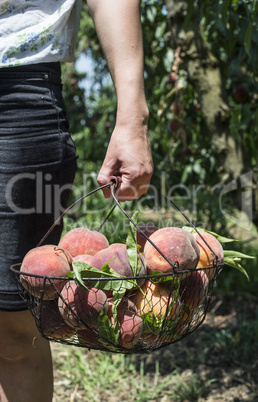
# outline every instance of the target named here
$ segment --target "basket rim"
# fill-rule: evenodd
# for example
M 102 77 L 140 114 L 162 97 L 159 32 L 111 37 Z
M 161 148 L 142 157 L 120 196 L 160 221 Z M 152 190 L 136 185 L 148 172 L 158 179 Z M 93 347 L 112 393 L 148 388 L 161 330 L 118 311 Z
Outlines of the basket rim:
M 189 273 L 197 271 L 204 271 L 217 268 L 221 270 L 225 264 L 223 262 L 217 264 L 199 268 L 195 268 L 186 270 L 178 271 L 171 271 L 171 272 L 152 275 L 143 275 L 126 277 L 122 277 L 92 278 L 84 278 L 85 282 L 98 281 L 113 281 L 130 280 L 149 279 L 153 278 L 154 279 L 165 278 L 169 276 L 175 277 L 183 275 Z M 10 268 L 11 271 L 20 276 L 22 275 L 36 278 L 44 279 L 63 280 L 75 280 L 67 276 L 66 277 L 54 276 L 43 275 L 39 275 L 23 272 L 22 272 L 14 267 L 21 266 L 21 262 L 16 264 L 13 264 Z

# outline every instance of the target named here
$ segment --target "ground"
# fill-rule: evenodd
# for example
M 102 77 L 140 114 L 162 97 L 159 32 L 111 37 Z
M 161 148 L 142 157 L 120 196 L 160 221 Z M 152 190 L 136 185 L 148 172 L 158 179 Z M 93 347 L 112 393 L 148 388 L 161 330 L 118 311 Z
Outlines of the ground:
M 162 348 L 147 355 L 134 355 L 125 365 L 122 373 L 130 367 L 134 367 L 133 379 L 126 381 L 101 386 L 101 379 L 97 381 L 96 389 L 90 390 L 85 387 L 85 382 L 90 380 L 87 376 L 93 377 L 93 371 L 82 371 L 82 358 L 92 362 L 97 358 L 103 361 L 98 367 L 100 377 L 106 374 L 100 369 L 107 358 L 103 352 L 90 351 L 72 346 L 60 345 L 53 342 L 52 347 L 54 357 L 55 379 L 55 387 L 54 402 L 75 402 L 79 401 L 114 402 L 124 401 L 129 402 L 137 401 L 142 402 L 194 401 L 227 402 L 258 401 L 258 370 L 257 338 L 258 332 L 257 323 L 258 299 L 252 296 L 235 295 L 219 295 L 213 296 L 209 311 L 203 324 L 192 334 L 187 336 L 178 342 Z M 78 351 L 74 349 L 80 349 L 80 368 L 74 366 L 72 359 Z M 109 356 L 109 366 L 107 375 L 111 378 L 117 367 L 112 367 L 112 360 Z M 148 393 L 148 383 L 151 388 L 156 380 L 156 391 L 160 385 L 160 392 Z M 172 390 L 176 385 L 172 382 L 166 386 L 165 382 L 171 378 L 178 382 L 177 391 L 173 394 Z M 134 387 L 141 383 L 135 392 L 129 389 Z M 79 373 L 76 378 L 73 370 Z M 81 382 L 83 375 L 85 381 Z

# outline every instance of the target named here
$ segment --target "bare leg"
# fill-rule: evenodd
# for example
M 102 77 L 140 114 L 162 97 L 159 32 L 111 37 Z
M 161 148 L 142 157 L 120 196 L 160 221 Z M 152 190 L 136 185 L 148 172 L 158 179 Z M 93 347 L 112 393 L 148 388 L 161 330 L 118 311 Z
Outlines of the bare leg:
M 29 311 L 15 312 L 0 312 L 0 402 L 51 402 L 53 394 L 53 374 L 51 354 L 49 343 L 40 335 L 36 327 L 33 317 Z

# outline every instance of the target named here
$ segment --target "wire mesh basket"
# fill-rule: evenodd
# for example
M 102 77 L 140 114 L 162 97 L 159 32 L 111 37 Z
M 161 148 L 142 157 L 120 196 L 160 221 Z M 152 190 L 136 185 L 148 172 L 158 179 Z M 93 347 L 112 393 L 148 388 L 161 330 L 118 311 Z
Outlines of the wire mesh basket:
M 32 274 L 21 269 L 22 263 L 14 265 L 10 268 L 17 277 L 21 296 L 26 302 L 29 309 L 42 336 L 48 340 L 81 347 L 125 354 L 146 353 L 178 341 L 198 328 L 205 318 L 216 279 L 223 266 L 223 262 L 215 253 L 205 238 L 198 231 L 175 203 L 166 197 L 185 217 L 189 224 L 195 230 L 212 256 L 212 264 L 200 267 L 196 264 L 193 268 L 185 267 L 176 254 L 174 261 L 163 252 L 152 239 L 153 235 L 149 237 L 125 211 L 116 198 L 115 191 L 119 184 L 117 179 L 112 179 L 109 184 L 114 202 L 114 206 L 100 228 L 105 224 L 114 208 L 118 206 L 130 222 L 131 228 L 128 243 L 111 245 L 97 253 L 87 262 L 73 258 L 61 247 L 53 245 L 40 246 L 55 226 L 75 203 L 103 188 L 103 186 L 85 195 L 70 206 L 52 226 L 41 241 L 38 247 L 42 247 L 54 254 L 55 258 L 62 259 L 62 264 L 67 264 L 70 268 L 68 275 L 60 276 Z M 149 268 L 155 256 L 158 261 L 166 263 L 169 269 L 161 271 Z M 134 265 L 138 269 L 122 275 L 117 273 L 116 264 L 125 267 Z M 146 257 L 137 243 L 137 233 L 144 237 L 147 246 Z M 103 263 L 99 255 L 107 256 L 107 263 Z M 99 258 L 102 262 L 99 267 L 93 263 Z M 135 245 L 133 250 L 129 243 Z M 166 237 L 170 235 L 167 231 Z

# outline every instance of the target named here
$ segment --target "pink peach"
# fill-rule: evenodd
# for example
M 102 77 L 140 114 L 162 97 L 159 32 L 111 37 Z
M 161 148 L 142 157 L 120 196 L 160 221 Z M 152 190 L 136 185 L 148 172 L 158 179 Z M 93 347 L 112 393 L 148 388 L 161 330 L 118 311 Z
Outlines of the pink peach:
M 194 269 L 198 264 L 200 253 L 198 245 L 193 235 L 190 233 L 180 228 L 174 227 L 167 227 L 155 231 L 150 237 L 150 239 L 165 256 L 174 263 L 179 262 L 179 272 L 185 270 Z M 148 269 L 148 274 L 151 275 L 154 270 L 164 273 L 173 273 L 173 268 L 171 265 L 150 242 L 146 242 L 144 249 L 144 255 Z
M 73 229 L 66 233 L 60 241 L 59 246 L 69 251 L 72 256 L 74 257 L 78 255 L 85 254 L 95 255 L 99 251 L 103 249 L 108 247 L 109 245 L 107 238 L 102 234 L 96 231 L 93 231 L 83 227 Z
M 72 258 L 69 252 L 54 245 L 44 245 L 30 250 L 25 256 L 22 262 L 20 270 L 23 274 L 21 277 L 22 284 L 30 293 L 36 297 L 43 297 L 44 300 L 53 299 L 58 297 L 58 293 L 66 283 L 65 279 L 50 279 L 45 277 L 67 277 L 70 270 L 72 270 Z M 30 276 L 25 274 L 31 274 L 36 276 Z

